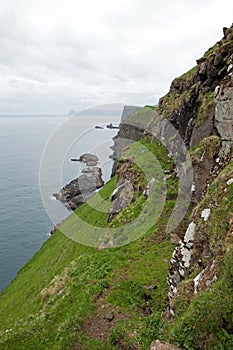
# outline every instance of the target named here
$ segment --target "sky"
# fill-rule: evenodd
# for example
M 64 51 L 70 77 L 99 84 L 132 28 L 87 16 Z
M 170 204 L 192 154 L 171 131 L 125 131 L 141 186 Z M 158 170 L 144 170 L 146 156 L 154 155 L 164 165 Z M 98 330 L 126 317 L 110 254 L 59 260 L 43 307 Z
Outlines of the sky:
M 232 24 L 233 0 L 81 0 L 13 0 L 1 0 L 0 5 L 0 115 L 9 114 L 67 114 L 71 109 L 79 110 L 107 103 L 117 103 L 143 105 L 149 104 L 154 105 L 168 90 L 172 80 L 194 66 L 197 60 L 210 47 L 223 37 L 222 28 Z

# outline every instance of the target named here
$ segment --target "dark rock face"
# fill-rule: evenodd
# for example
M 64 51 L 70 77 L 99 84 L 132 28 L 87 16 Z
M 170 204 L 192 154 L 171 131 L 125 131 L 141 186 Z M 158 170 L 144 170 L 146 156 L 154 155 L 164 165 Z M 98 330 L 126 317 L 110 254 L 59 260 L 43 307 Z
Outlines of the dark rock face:
M 202 269 L 192 281 L 192 294 L 197 292 L 209 286 L 217 280 L 222 257 L 224 249 L 224 242 L 227 237 L 223 237 L 222 241 L 211 247 L 209 239 L 206 233 L 208 221 L 212 211 L 218 206 L 215 203 L 192 215 L 193 221 L 189 224 L 184 237 L 175 248 L 172 256 L 168 279 L 169 288 L 168 301 L 167 307 L 164 311 L 164 316 L 174 316 L 174 309 L 173 311 L 174 300 L 178 294 L 184 280 L 189 279 L 190 273 Z M 220 58 L 224 61 L 224 57 L 229 57 L 228 62 L 229 66 L 224 70 L 225 76 L 220 80 L 215 92 L 215 105 L 214 124 L 219 136 L 214 136 L 206 137 L 199 143 L 202 154 L 198 162 L 194 162 L 196 200 L 200 198 L 204 191 L 207 184 L 217 177 L 219 172 L 229 161 L 232 157 L 233 133 L 233 77 L 232 72 L 233 64 L 232 45 L 224 44 L 220 42 L 220 49 L 215 56 L 215 65 L 208 74 L 208 67 L 203 69 L 209 80 L 216 68 L 221 68 L 222 64 Z M 222 176 L 221 181 L 222 191 L 226 193 L 228 184 L 231 183 L 231 172 L 226 178 Z M 227 33 L 233 35 L 233 26 Z M 204 60 L 201 64 L 208 64 Z M 231 218 L 230 220 L 229 227 L 231 226 Z M 222 74 L 220 70 L 219 77 Z
M 230 64 L 228 68 L 228 73 L 221 83 L 217 91 L 216 98 L 216 113 L 215 118 L 216 128 L 222 140 L 223 140 L 221 156 L 227 155 L 232 147 L 233 141 L 233 53 L 230 59 Z
M 213 48 L 209 49 L 201 59 L 197 60 L 197 66 L 181 77 L 174 80 L 171 85 L 169 93 L 159 100 L 159 110 L 179 131 L 187 146 L 193 146 L 202 138 L 210 135 L 216 133 L 216 126 L 213 122 L 215 111 L 214 104 L 212 104 L 212 108 L 207 114 L 207 120 L 200 126 L 198 122 L 198 115 L 200 111 L 200 107 L 203 101 L 202 100 L 208 93 L 213 92 L 220 84 L 223 79 L 226 75 L 229 68 L 229 62 L 233 52 L 233 45 L 231 37 L 233 36 L 233 26 L 225 30 L 223 39 L 216 44 Z
M 131 203 L 133 199 L 134 190 L 132 184 L 127 180 L 126 179 L 123 183 L 116 188 L 111 197 L 112 200 L 111 213 L 109 216 L 108 221 L 110 222 L 114 217 L 117 214 L 121 211 Z
M 102 178 L 102 170 L 97 167 L 87 167 L 82 170 L 82 175 L 75 179 L 65 186 L 58 192 L 53 195 L 56 199 L 66 203 L 66 206 L 70 209 L 74 210 L 82 204 L 91 196 L 92 196 L 95 191 L 103 186 L 104 182 Z

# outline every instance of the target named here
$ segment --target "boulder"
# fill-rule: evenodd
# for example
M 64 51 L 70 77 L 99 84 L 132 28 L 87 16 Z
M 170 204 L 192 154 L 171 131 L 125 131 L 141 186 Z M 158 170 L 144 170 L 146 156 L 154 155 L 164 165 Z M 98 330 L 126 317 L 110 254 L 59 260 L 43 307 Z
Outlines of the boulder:
M 79 157 L 79 161 L 85 163 L 89 163 L 91 162 L 96 163 L 100 160 L 99 159 L 95 154 L 86 153 L 84 154 Z
M 66 203 L 67 208 L 74 210 L 86 201 L 97 189 L 101 188 L 104 184 L 102 177 L 102 170 L 97 167 L 88 167 L 82 170 L 82 174 L 77 178 L 73 180 L 68 184 L 64 186 L 61 190 L 53 194 L 56 199 Z

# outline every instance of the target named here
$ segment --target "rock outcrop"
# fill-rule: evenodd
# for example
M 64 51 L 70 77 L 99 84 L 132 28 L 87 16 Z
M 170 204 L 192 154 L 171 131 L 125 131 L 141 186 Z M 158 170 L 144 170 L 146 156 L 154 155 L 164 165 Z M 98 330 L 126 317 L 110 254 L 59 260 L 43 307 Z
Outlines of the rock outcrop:
M 224 251 L 224 243 L 227 236 L 226 229 L 220 243 L 214 245 L 211 239 L 211 234 L 208 222 L 210 217 L 214 216 L 221 205 L 222 191 L 226 192 L 232 177 L 232 173 L 224 173 L 221 179 L 221 171 L 228 165 L 232 158 L 233 134 L 233 26 L 224 29 L 224 38 L 211 48 L 197 61 L 197 65 L 187 73 L 172 82 L 169 93 L 160 99 L 158 108 L 151 107 L 150 113 L 154 113 L 154 120 L 148 122 L 148 107 L 138 111 L 133 111 L 124 118 L 114 146 L 114 157 L 118 158 L 131 141 L 138 141 L 153 130 L 153 126 L 158 118 L 166 118 L 178 131 L 190 152 L 193 164 L 194 178 L 192 189 L 192 198 L 193 204 L 197 204 L 202 199 L 208 198 L 208 188 L 214 180 L 220 187 L 214 201 L 204 207 L 200 206 L 193 213 L 185 232 L 180 232 L 175 237 L 176 246 L 172 257 L 168 280 L 169 285 L 168 306 L 164 312 L 165 316 L 174 316 L 176 299 L 179 294 L 179 288 L 187 287 L 190 296 L 212 284 L 217 279 Z M 125 186 L 118 182 L 117 200 L 116 205 L 119 210 L 122 194 Z M 119 162 L 115 162 L 113 173 L 119 174 Z M 170 145 L 174 142 L 170 134 Z M 174 237 L 173 231 L 170 236 Z M 161 139 L 164 135 L 159 135 Z
M 96 166 L 99 160 L 99 158 L 94 154 L 86 153 L 82 155 L 78 158 L 72 158 L 71 161 L 77 161 L 85 163 L 88 166 Z
M 213 47 L 208 50 L 201 59 L 197 59 L 197 66 L 179 78 L 175 79 L 172 83 L 168 94 L 159 100 L 159 111 L 167 118 L 171 121 L 180 133 L 185 141 L 187 146 L 193 146 L 198 143 L 201 139 L 216 133 L 216 124 L 213 120 L 215 113 L 214 91 L 219 89 L 221 95 L 223 100 L 222 90 L 218 88 L 227 74 L 231 74 L 232 67 L 230 62 L 233 52 L 233 45 L 232 41 L 233 33 L 233 27 L 224 30 L 224 37 Z M 225 95 L 229 93 L 225 92 Z
M 213 89 L 215 86 L 215 110 L 213 118 L 213 123 L 218 136 L 210 136 L 202 139 L 196 151 L 200 156 L 199 161 L 195 162 L 195 150 L 193 154 L 194 167 L 195 171 L 196 200 L 202 196 L 206 188 L 217 177 L 215 181 L 219 188 L 218 194 L 214 203 L 208 205 L 208 207 L 194 211 L 193 216 L 193 221 L 190 223 L 183 239 L 175 248 L 171 261 L 171 265 L 168 280 L 169 286 L 168 307 L 165 311 L 165 315 L 168 313 L 173 316 L 175 312 L 173 308 L 180 284 L 182 281 L 190 279 L 190 274 L 195 274 L 195 271 L 201 270 L 192 280 L 194 294 L 206 287 L 211 285 L 217 278 L 220 265 L 224 250 L 224 243 L 227 233 L 222 237 L 222 241 L 215 245 L 210 241 L 210 234 L 208 224 L 209 217 L 213 215 L 219 207 L 223 192 L 227 192 L 228 184 L 232 175 L 231 171 L 228 173 L 224 172 L 223 176 L 218 176 L 221 169 L 226 166 L 232 158 L 233 128 L 233 75 L 232 77 L 233 57 L 232 53 L 233 47 L 232 42 L 227 42 L 230 34 L 231 41 L 233 37 L 233 26 L 228 30 L 224 30 L 224 37 L 215 50 L 210 56 L 199 62 L 199 66 L 198 70 L 205 82 L 204 86 Z M 213 62 L 213 67 L 208 65 Z M 215 133 L 213 129 L 211 133 Z
M 80 156 L 78 160 L 83 162 L 88 166 L 82 170 L 82 174 L 77 178 L 73 180 L 56 193 L 53 194 L 54 197 L 62 202 L 66 203 L 67 208 L 74 210 L 82 204 L 95 193 L 96 190 L 104 186 L 104 182 L 102 176 L 102 172 L 101 168 L 92 165 L 97 164 L 98 158 L 96 155 L 89 154 L 85 154 Z

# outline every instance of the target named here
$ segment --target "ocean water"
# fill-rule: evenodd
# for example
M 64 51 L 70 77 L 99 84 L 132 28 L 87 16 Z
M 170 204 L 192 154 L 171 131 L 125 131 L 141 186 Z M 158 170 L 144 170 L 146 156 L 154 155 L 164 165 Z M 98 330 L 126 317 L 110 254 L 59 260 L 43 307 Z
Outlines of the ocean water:
M 31 116 L 24 117 L 0 116 L 0 246 L 0 290 L 4 289 L 12 280 L 20 269 L 35 253 L 49 237 L 49 233 L 54 224 L 50 219 L 44 206 L 41 196 L 40 181 L 40 165 L 48 150 L 48 146 L 53 148 L 53 139 L 56 131 L 63 130 L 68 118 L 52 116 Z M 98 115 L 92 116 L 82 115 L 76 121 L 76 140 L 71 143 L 63 158 L 59 176 L 62 186 L 80 174 L 81 166 L 78 162 L 71 162 L 70 158 L 77 157 L 86 152 L 95 152 L 100 158 L 100 165 L 103 169 L 103 177 L 106 182 L 111 175 L 112 161 L 108 158 L 111 153 L 112 137 L 116 134 L 116 130 L 105 129 L 101 130 L 93 128 L 97 124 L 104 125 L 112 120 L 109 115 Z M 54 165 L 59 154 L 59 149 L 55 150 L 54 155 L 47 167 L 48 167 L 47 177 L 42 196 L 49 205 L 58 223 L 70 213 L 60 202 L 53 200 L 52 194 L 60 189 L 54 179 L 58 169 Z M 119 117 L 114 116 L 115 121 L 119 121 Z

